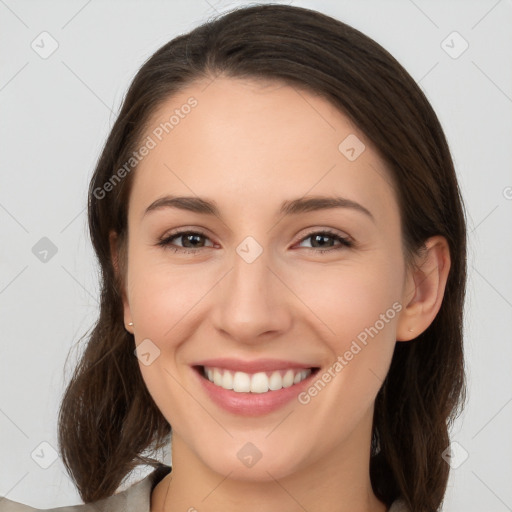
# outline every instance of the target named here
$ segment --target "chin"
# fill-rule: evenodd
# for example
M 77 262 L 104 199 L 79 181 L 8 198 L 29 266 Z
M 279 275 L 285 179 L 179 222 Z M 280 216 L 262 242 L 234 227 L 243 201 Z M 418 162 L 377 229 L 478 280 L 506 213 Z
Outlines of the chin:
M 261 449 L 256 448 L 257 443 L 253 444 L 249 441 L 245 443 L 236 442 L 237 447 L 232 457 L 225 456 L 232 450 L 224 448 L 219 454 L 216 450 L 202 458 L 204 464 L 216 473 L 227 476 L 232 480 L 247 482 L 269 482 L 286 477 L 296 471 L 301 465 L 301 458 L 297 456 L 296 450 L 292 447 L 287 448 L 281 444 L 279 448 L 267 446 Z

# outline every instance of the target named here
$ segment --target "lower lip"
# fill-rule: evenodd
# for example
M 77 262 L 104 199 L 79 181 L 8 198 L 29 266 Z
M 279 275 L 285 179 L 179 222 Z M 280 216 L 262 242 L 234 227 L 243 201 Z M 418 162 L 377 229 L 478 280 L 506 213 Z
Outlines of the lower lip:
M 302 381 L 287 388 L 263 393 L 241 392 L 236 392 L 232 390 L 228 390 L 216 385 L 201 375 L 202 369 L 198 370 L 193 368 L 193 370 L 207 394 L 214 403 L 228 412 L 239 415 L 248 416 L 258 416 L 270 413 L 282 407 L 297 397 L 299 393 L 309 386 L 312 379 L 316 374 L 318 370 L 313 371 L 307 378 Z

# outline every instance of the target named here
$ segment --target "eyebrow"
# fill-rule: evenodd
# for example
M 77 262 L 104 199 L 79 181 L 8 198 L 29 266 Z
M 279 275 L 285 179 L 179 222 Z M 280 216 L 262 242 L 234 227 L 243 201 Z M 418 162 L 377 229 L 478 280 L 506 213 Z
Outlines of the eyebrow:
M 373 214 L 366 208 L 360 204 L 352 200 L 343 197 L 321 196 L 312 196 L 283 201 L 278 214 L 286 216 L 329 209 L 340 208 L 352 209 L 365 215 L 375 222 Z M 179 196 L 167 195 L 156 200 L 147 207 L 142 217 L 152 211 L 168 208 L 175 208 L 189 211 L 200 214 L 213 215 L 222 218 L 219 209 L 214 201 L 203 198 L 191 196 Z

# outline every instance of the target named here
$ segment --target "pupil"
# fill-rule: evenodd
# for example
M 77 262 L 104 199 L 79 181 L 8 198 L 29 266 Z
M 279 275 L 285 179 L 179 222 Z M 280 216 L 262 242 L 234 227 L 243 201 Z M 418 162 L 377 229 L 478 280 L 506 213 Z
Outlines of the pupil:
M 196 242 L 199 237 L 200 239 L 202 235 L 192 234 L 187 234 L 184 239 L 188 241 L 190 241 L 190 239 L 197 239 L 195 240 Z M 192 246 L 193 247 L 197 246 L 193 243 Z M 187 245 L 185 244 L 184 244 L 185 246 Z
M 314 238 L 315 242 L 319 242 L 323 239 L 330 238 L 329 236 L 323 235 L 315 235 Z M 327 244 L 324 243 L 320 243 L 320 247 L 321 247 Z
M 184 240 L 188 242 L 184 244 L 186 247 L 187 243 L 192 243 L 191 247 L 195 247 L 198 245 L 194 242 L 198 242 L 198 240 L 202 238 L 202 235 L 200 235 L 191 233 L 184 236 Z M 330 236 L 326 235 L 316 235 L 312 238 L 314 239 L 314 244 L 312 245 L 319 244 L 318 246 L 322 247 L 326 245 L 325 240 L 330 238 Z

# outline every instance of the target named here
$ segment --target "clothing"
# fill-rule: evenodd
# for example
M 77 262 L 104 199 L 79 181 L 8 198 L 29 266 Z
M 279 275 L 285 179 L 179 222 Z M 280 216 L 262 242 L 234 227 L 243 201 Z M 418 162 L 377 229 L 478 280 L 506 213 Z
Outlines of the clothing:
M 148 475 L 125 490 L 107 498 L 88 504 L 83 504 L 46 509 L 39 509 L 0 497 L 0 512 L 84 512 L 150 512 L 150 504 L 151 494 L 154 488 L 167 474 L 171 472 L 172 467 L 162 464 Z M 390 512 L 409 512 L 400 500 L 396 500 L 388 511 Z

